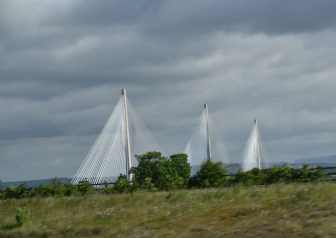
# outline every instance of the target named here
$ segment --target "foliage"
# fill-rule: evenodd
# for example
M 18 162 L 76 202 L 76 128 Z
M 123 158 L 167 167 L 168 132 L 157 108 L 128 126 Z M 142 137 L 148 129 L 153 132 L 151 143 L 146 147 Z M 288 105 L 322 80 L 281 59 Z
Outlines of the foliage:
M 228 176 L 221 163 L 217 162 L 206 161 L 194 177 L 190 178 L 191 167 L 186 154 L 177 154 L 171 155 L 168 159 L 159 152 L 152 151 L 145 154 L 136 156 L 139 163 L 137 167 L 130 169 L 134 176 L 132 183 L 129 183 L 125 175 L 120 175 L 116 183 L 113 187 L 104 189 L 104 193 L 116 193 L 133 192 L 138 188 L 142 188 L 148 191 L 166 190 L 186 188 L 187 186 L 204 188 L 224 186 L 247 185 L 267 185 L 277 183 L 309 182 L 322 180 L 325 176 L 324 170 L 317 168 L 309 168 L 306 164 L 299 168 L 291 168 L 286 165 L 282 166 L 275 166 L 268 169 L 259 169 L 255 168 L 249 171 L 239 171 L 234 175 Z M 11 185 L 0 191 L 0 199 L 16 199 L 38 197 L 61 197 L 65 196 L 93 194 L 97 190 L 87 181 L 81 181 L 78 186 L 68 183 L 63 183 L 55 179 L 48 184 L 42 185 L 35 188 L 28 188 L 24 183 L 17 186 Z
M 21 184 L 17 186 L 12 185 L 7 187 L 6 188 L 4 192 L 4 198 L 6 199 L 13 198 L 18 199 L 27 197 L 29 195 L 28 193 L 26 184 Z
M 197 173 L 191 180 L 190 182 L 191 186 L 202 187 L 217 187 L 225 185 L 226 181 L 226 172 L 221 162 L 213 162 L 209 160 L 208 160 L 204 163 L 203 163 L 200 169 Z
M 153 184 L 151 178 L 147 177 L 146 176 L 143 186 L 143 188 L 148 189 L 146 190 L 151 191 L 153 192 L 157 190 L 157 187 L 156 189 L 154 182 Z
M 76 195 L 80 193 L 78 186 L 67 183 L 65 184 L 54 181 L 50 183 L 45 185 L 41 185 L 38 187 L 34 188 L 31 192 L 31 196 L 40 196 L 44 197 L 55 196 L 67 196 Z
M 29 208 L 25 207 L 17 207 L 16 210 L 16 217 L 15 215 L 16 221 L 16 226 L 20 227 L 29 221 L 31 217 L 31 212 Z
M 128 191 L 130 186 L 128 180 L 127 182 L 127 178 L 126 175 L 120 175 L 115 185 L 113 186 L 114 190 L 118 191 L 119 192 L 124 192 Z
M 48 197 L 57 196 L 64 197 L 62 196 L 82 195 L 91 194 L 95 192 L 94 188 L 93 188 L 89 182 L 85 181 L 81 182 L 79 185 L 75 185 L 68 183 L 61 183 L 55 179 L 48 184 L 44 184 L 34 188 L 27 188 L 26 184 L 21 184 L 17 186 L 11 185 L 7 187 L 2 193 L 0 198 L 9 199 L 14 198 L 16 199 L 34 197 Z
M 186 154 L 178 154 L 172 155 L 168 158 L 162 156 L 161 152 L 152 151 L 142 155 L 136 155 L 136 159 L 138 160 L 138 166 L 132 169 L 131 171 L 134 175 L 134 182 L 142 187 L 147 186 L 148 189 L 148 182 L 153 183 L 155 187 L 161 190 L 164 189 L 166 190 L 184 187 L 186 185 L 191 173 L 191 167 L 188 161 Z
M 90 183 L 91 182 L 85 181 L 80 181 L 80 183 L 78 185 L 78 190 L 81 194 L 82 195 L 93 194 L 95 191 L 93 187 Z
M 303 165 L 302 168 L 291 168 L 286 165 L 282 166 L 274 166 L 268 169 L 264 169 L 262 170 L 255 168 L 249 171 L 244 172 L 240 171 L 231 178 L 230 181 L 231 184 L 257 185 L 263 185 L 276 183 L 283 182 L 287 183 L 294 182 L 304 182 L 315 181 L 321 179 L 325 177 L 325 173 L 321 169 L 317 168 L 311 169 L 307 165 Z
M 241 170 L 237 173 L 229 180 L 229 184 L 235 184 L 254 185 L 261 185 L 265 184 L 268 177 L 267 176 L 264 170 L 261 170 L 257 168 L 255 168 L 253 169 L 245 172 L 241 171 Z
M 81 194 L 80 187 L 81 186 L 74 185 L 70 183 L 64 183 L 56 178 L 55 178 L 47 184 L 43 184 L 37 187 L 33 188 L 30 194 L 31 197 L 38 196 L 44 197 L 57 196 L 66 196 L 77 195 Z
M 186 181 L 189 179 L 191 172 L 191 166 L 189 162 L 188 161 L 188 155 L 183 153 L 178 153 L 180 154 L 174 154 L 170 156 L 170 159 L 171 165 L 175 170 L 178 176 Z
M 107 193 L 116 193 L 133 192 L 136 188 L 136 186 L 133 186 L 128 182 L 127 177 L 128 176 L 124 175 L 120 174 L 117 181 L 116 182 L 113 186 L 112 188 L 106 188 L 105 191 Z
M 0 180 L 0 199 L 3 199 L 4 198 L 4 194 L 2 184 L 2 180 Z

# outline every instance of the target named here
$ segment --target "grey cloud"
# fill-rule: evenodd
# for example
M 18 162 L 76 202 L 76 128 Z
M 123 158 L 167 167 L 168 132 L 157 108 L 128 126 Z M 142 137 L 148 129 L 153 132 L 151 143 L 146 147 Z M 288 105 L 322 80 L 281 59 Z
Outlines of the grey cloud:
M 130 101 L 154 135 L 166 154 L 182 151 L 194 130 L 204 102 L 208 102 L 211 115 L 215 123 L 217 132 L 226 144 L 231 162 L 239 162 L 254 117 L 258 117 L 263 137 L 270 161 L 288 160 L 334 153 L 336 109 L 334 105 L 335 71 L 335 30 L 334 1 L 268 1 L 264 0 L 240 1 L 194 1 L 192 5 L 186 1 L 100 1 L 28 1 L 0 1 L 0 130 L 0 179 L 8 180 L 60 176 L 72 176 L 97 136 L 119 97 L 121 88 L 127 87 Z
M 143 0 L 138 2 L 130 1 L 101 1 L 98 3 L 90 1 L 82 1 L 74 5 L 71 10 L 66 12 L 61 15 L 61 22 L 58 17 L 50 16 L 51 22 L 56 24 L 60 22 L 64 24 L 85 25 L 132 25 L 139 26 L 145 29 L 154 30 L 164 34 L 171 31 L 188 34 L 192 31 L 204 32 L 214 30 L 245 31 L 260 32 L 279 33 L 300 32 L 334 28 L 336 21 L 334 14 L 335 6 L 335 2 L 331 0 L 324 0 L 318 2 L 313 0 L 303 1 L 250 0 L 224 1 L 214 0 L 206 1 L 198 0 L 193 2 L 176 0 L 172 1 L 149 1 Z

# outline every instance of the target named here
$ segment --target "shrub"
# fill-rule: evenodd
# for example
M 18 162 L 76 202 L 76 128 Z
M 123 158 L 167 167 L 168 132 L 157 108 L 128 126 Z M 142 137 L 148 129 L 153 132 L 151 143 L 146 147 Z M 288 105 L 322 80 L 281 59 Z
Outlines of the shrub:
M 230 181 L 231 184 L 235 184 L 254 185 L 260 185 L 267 184 L 267 175 L 264 170 L 261 170 L 257 168 L 255 168 L 251 170 L 246 172 L 240 170 L 237 174 L 235 174 L 233 178 Z
M 37 196 L 47 197 L 52 196 L 66 196 L 75 195 L 80 193 L 77 186 L 69 183 L 63 184 L 56 179 L 52 181 L 49 184 L 41 185 L 33 189 L 32 188 L 31 195 L 32 197 Z
M 31 214 L 30 209 L 29 209 L 26 207 L 19 207 L 17 208 L 16 209 L 16 224 L 19 228 L 20 227 L 29 221 L 30 219 Z
M 232 179 L 230 180 L 232 184 L 236 184 L 236 183 L 248 185 L 253 185 L 270 184 L 282 182 L 288 183 L 293 182 L 303 182 L 319 180 L 325 176 L 325 173 L 320 169 L 316 168 L 312 169 L 305 165 L 301 168 L 291 168 L 286 165 L 282 166 L 274 166 L 268 169 L 261 170 L 256 168 L 246 172 L 240 171 L 234 175 Z
M 150 183 L 154 184 L 155 187 L 161 190 L 167 190 L 184 187 L 186 185 L 191 173 L 191 167 L 188 161 L 186 154 L 177 154 L 173 155 L 168 158 L 164 157 L 160 152 L 153 151 L 142 155 L 136 155 L 136 159 L 138 160 L 138 166 L 130 170 L 134 175 L 134 182 L 141 187 L 148 187 L 148 181 L 150 178 Z
M 7 187 L 6 188 L 4 192 L 4 197 L 5 199 L 14 198 L 18 199 L 27 197 L 29 195 L 27 191 L 28 190 L 26 184 L 21 184 L 17 186 L 11 185 Z
M 221 162 L 213 162 L 209 160 L 208 160 L 204 163 L 203 163 L 200 169 L 195 176 L 191 179 L 190 184 L 191 182 L 191 186 L 202 187 L 217 187 L 225 185 L 227 180 L 226 179 L 226 172 L 224 168 L 223 167 Z
M 297 171 L 297 169 L 291 168 L 290 168 L 286 165 L 282 165 L 284 166 L 274 166 L 270 168 L 265 170 L 266 176 L 267 174 L 267 183 L 269 184 L 281 182 L 293 182 L 297 180 L 298 178 L 295 172 Z
M 146 176 L 143 186 L 143 188 L 147 189 L 149 191 L 155 191 L 158 189 L 156 188 L 154 183 L 152 183 L 151 178 L 147 177 Z
M 93 194 L 95 191 L 93 187 L 90 183 L 91 182 L 85 181 L 80 181 L 78 185 L 78 190 L 81 195 Z
M 188 161 L 188 155 L 183 153 L 178 153 L 180 154 L 175 154 L 170 156 L 170 160 L 171 166 L 176 174 L 175 173 L 175 177 L 178 181 L 179 179 L 178 184 L 181 184 L 181 179 L 185 181 L 183 182 L 187 182 L 189 180 L 191 173 L 191 166 Z
M 116 192 L 122 193 L 128 191 L 130 191 L 130 188 L 131 186 L 127 180 L 127 179 L 126 175 L 121 175 L 120 173 L 120 177 L 119 175 L 118 179 L 113 187 L 113 191 L 118 191 Z

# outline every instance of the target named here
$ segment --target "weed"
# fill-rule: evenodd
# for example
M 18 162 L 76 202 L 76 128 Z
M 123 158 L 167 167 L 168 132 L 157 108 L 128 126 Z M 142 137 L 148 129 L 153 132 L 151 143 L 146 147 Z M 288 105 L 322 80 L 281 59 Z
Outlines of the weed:
M 23 226 L 26 223 L 30 220 L 31 216 L 31 212 L 29 208 L 25 207 L 17 207 L 16 210 L 16 215 L 15 217 L 16 221 L 16 225 L 19 227 Z

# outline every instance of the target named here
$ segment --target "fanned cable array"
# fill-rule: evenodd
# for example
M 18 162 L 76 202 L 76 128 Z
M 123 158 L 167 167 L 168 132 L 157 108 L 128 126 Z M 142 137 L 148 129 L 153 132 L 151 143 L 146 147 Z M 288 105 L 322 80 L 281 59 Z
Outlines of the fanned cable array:
M 120 174 L 126 174 L 126 164 L 125 157 L 126 159 L 125 146 L 125 131 L 124 133 L 125 123 L 123 109 L 124 107 L 122 98 L 120 98 L 119 102 L 108 119 L 103 129 L 83 162 L 72 180 L 72 184 L 77 184 L 81 181 L 87 181 L 93 184 L 114 180 Z
M 253 127 L 251 133 L 247 142 L 245 150 L 243 156 L 243 170 L 246 171 L 250 170 L 254 168 L 258 168 L 260 169 L 265 168 L 265 164 L 264 160 L 262 143 L 258 127 L 257 121 L 255 118 Z
M 101 184 L 107 182 L 114 182 L 120 174 L 127 176 L 128 181 L 132 180 L 129 168 L 137 166 L 137 161 L 134 155 L 144 153 L 150 150 L 156 150 L 160 149 L 151 133 L 144 124 L 136 112 L 133 106 L 128 103 L 125 89 L 122 90 L 122 95 L 113 111 L 109 117 L 104 127 L 84 160 L 72 180 L 72 184 L 77 184 L 81 181 L 87 181 L 93 184 Z
M 203 163 L 207 160 L 216 161 L 220 161 L 224 163 L 224 164 L 228 163 L 226 152 L 224 146 L 216 137 L 213 129 L 213 125 L 212 121 L 209 116 L 207 104 L 204 104 L 204 108 L 201 116 L 198 123 L 196 130 L 193 134 L 185 149 L 185 152 L 188 156 L 189 161 L 192 167 L 192 174 L 195 174 L 199 169 L 202 163 Z

